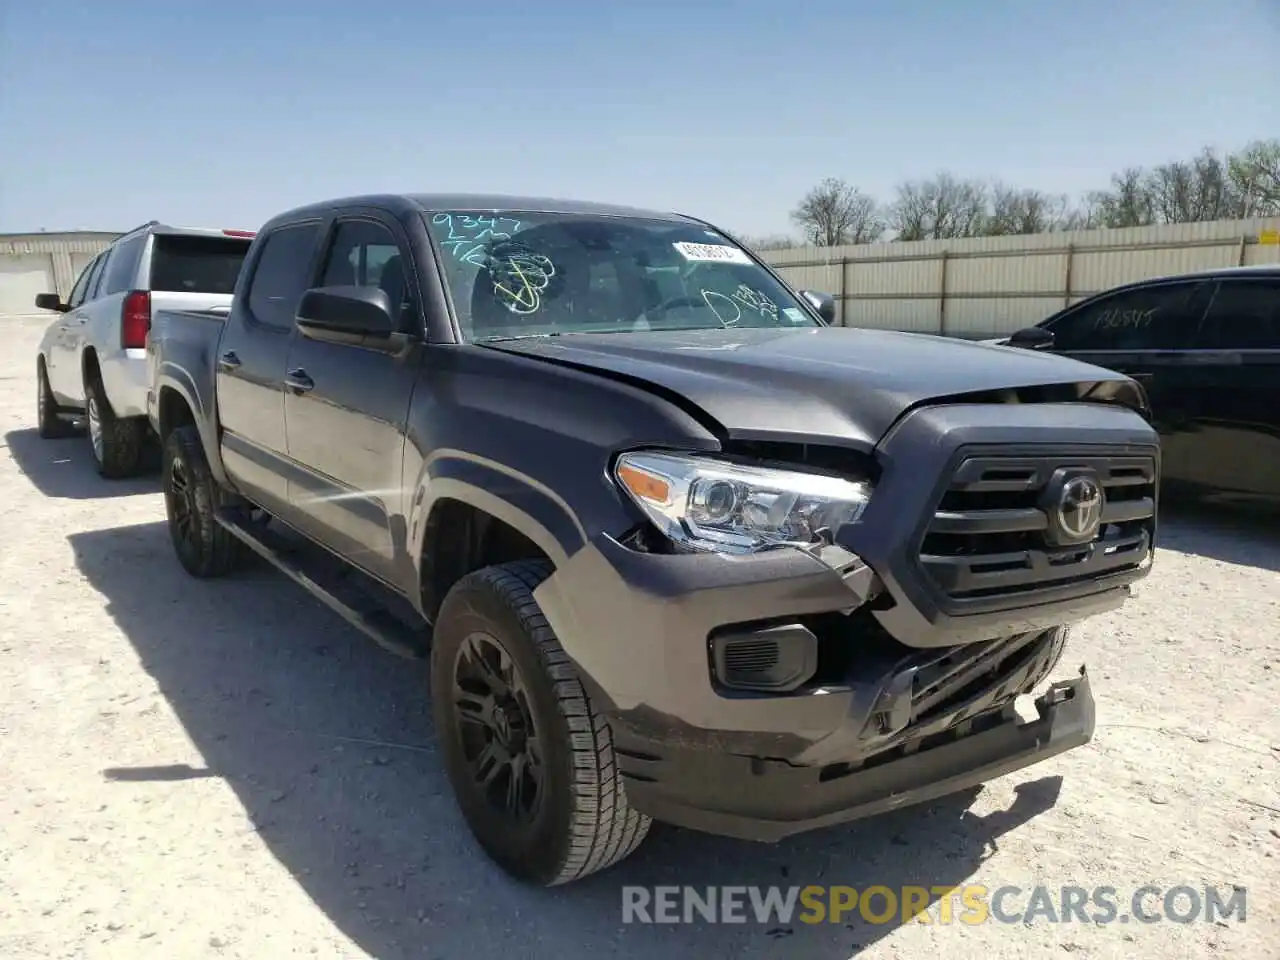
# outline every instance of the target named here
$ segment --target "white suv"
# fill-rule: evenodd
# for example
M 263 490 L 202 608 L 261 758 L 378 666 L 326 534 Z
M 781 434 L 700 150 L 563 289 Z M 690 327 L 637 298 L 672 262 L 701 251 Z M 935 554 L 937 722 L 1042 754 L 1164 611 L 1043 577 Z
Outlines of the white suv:
M 153 311 L 164 309 L 189 310 L 229 309 L 239 270 L 254 235 L 251 231 L 169 227 L 152 221 L 119 237 L 83 269 L 64 304 L 54 292 L 38 295 L 34 305 L 61 314 L 41 339 L 37 367 L 39 431 L 42 437 L 67 436 L 76 429 L 76 421 L 86 420 L 95 464 L 103 477 L 124 477 L 140 472 L 150 431 L 146 406 L 148 386 L 145 349 Z

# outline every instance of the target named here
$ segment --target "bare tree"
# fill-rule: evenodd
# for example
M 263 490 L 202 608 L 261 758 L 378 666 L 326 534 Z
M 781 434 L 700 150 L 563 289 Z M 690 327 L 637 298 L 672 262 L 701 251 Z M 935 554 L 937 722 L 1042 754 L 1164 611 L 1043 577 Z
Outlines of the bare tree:
M 1239 199 L 1239 211 L 1237 215 L 1241 217 L 1280 216 L 1280 138 L 1252 143 L 1228 159 L 1228 176 Z
M 907 182 L 900 186 L 890 216 L 890 225 L 895 229 L 898 240 L 944 239 L 976 236 L 982 234 L 988 214 L 988 196 L 986 186 L 979 181 L 958 179 L 944 172 L 929 180 Z
M 834 246 L 875 242 L 884 234 L 886 226 L 874 199 L 840 179 L 826 178 L 806 194 L 792 214 L 793 221 L 802 228 L 807 242 L 819 246 Z
M 1036 234 L 1064 229 L 1072 213 L 1069 198 L 1065 195 L 1055 195 L 1032 189 L 1015 188 L 997 182 L 991 190 L 991 208 L 983 227 L 983 233 L 994 236 Z
M 760 251 L 787 249 L 797 246 L 797 242 L 791 237 L 780 234 L 771 234 L 757 237 L 747 236 L 739 236 L 738 239 L 751 250 Z
M 1058 218 L 1060 231 L 1075 231 L 1096 229 L 1102 226 L 1100 211 L 1094 193 L 1087 193 L 1075 201 L 1064 195 Z
M 1210 148 L 1206 148 L 1192 160 L 1166 163 L 1156 167 L 1146 177 L 1146 188 L 1157 219 L 1166 223 L 1183 223 L 1225 219 L 1240 215 L 1243 205 L 1229 177 L 1227 161 L 1218 157 Z
M 1119 228 L 1151 225 L 1157 221 L 1149 186 L 1148 176 L 1142 168 L 1130 168 L 1113 175 L 1110 189 L 1090 193 L 1089 200 L 1097 212 L 1100 227 Z
M 874 200 L 840 180 L 828 178 L 808 193 L 791 216 L 803 227 L 806 242 L 826 246 L 879 240 L 890 226 L 903 241 L 1106 228 L 1280 215 L 1280 138 L 1255 141 L 1236 153 L 1221 155 L 1208 146 L 1192 158 L 1165 163 L 1151 168 L 1131 167 L 1112 175 L 1109 187 L 1088 192 L 1075 203 L 1067 196 L 997 183 L 988 188 L 982 181 L 959 179 L 947 173 L 899 185 L 895 202 L 882 211 Z M 769 237 L 754 241 L 759 250 L 772 247 Z

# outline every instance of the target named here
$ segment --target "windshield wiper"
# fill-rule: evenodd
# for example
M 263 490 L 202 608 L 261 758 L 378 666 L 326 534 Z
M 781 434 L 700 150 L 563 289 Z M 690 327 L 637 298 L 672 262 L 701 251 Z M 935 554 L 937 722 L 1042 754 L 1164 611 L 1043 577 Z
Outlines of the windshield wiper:
M 550 332 L 548 333 L 530 334 L 488 337 L 480 338 L 473 342 L 479 343 L 504 342 L 534 339 L 540 339 L 560 336 L 561 332 Z

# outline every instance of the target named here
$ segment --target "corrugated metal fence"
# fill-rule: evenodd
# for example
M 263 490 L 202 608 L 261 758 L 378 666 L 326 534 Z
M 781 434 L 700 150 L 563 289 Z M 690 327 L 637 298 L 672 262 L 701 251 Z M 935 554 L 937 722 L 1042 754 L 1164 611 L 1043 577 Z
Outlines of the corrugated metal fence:
M 813 247 L 766 251 L 762 254 L 794 288 L 819 290 L 835 295 L 842 325 L 978 338 L 1000 336 L 1036 322 L 1085 297 L 1126 282 L 1208 268 L 1280 262 L 1280 217 L 1014 236 L 884 243 L 830 248 Z

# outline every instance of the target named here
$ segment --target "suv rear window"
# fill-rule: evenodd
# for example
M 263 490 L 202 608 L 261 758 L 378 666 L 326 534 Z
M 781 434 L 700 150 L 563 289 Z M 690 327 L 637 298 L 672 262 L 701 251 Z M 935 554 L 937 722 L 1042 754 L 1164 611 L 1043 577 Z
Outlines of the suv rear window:
M 151 266 L 150 289 L 156 292 L 181 292 L 211 294 L 233 294 L 240 269 L 251 244 L 251 239 L 156 234 L 154 238 Z

